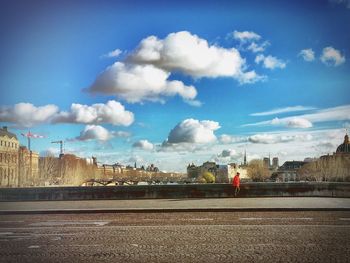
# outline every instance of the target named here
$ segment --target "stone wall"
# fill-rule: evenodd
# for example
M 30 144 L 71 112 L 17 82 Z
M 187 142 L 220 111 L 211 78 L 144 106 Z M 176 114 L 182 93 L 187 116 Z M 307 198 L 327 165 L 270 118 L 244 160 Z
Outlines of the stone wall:
M 231 184 L 189 184 L 187 185 L 157 185 L 135 186 L 121 186 L 87 187 L 49 187 L 27 188 L 6 188 L 0 189 L 0 201 L 17 201 L 48 200 L 80 200 L 103 199 L 142 199 L 165 198 L 208 198 L 233 197 L 233 190 Z M 241 185 L 240 197 L 291 197 L 295 196 L 302 197 L 350 197 L 350 183 L 246 183 Z

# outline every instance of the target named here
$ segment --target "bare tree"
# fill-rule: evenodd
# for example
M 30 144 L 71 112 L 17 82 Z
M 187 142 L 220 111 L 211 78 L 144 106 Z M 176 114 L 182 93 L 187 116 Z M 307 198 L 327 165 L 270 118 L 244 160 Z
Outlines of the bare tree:
M 341 155 L 331 155 L 329 156 L 325 156 L 313 162 L 306 164 L 298 170 L 298 175 L 301 180 L 318 181 L 350 181 L 350 160 L 349 156 Z
M 257 182 L 265 181 L 267 179 L 271 177 L 270 172 L 266 166 L 264 164 L 262 160 L 260 160 L 254 159 L 249 162 L 247 169 L 247 173 L 248 177 L 252 179 L 252 181 Z

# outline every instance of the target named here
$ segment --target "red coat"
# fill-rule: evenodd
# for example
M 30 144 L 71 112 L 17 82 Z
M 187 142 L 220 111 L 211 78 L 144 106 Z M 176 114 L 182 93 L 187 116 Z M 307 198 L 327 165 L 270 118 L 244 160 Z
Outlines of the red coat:
M 233 186 L 235 187 L 239 187 L 240 185 L 240 180 L 239 176 L 235 175 L 233 181 Z

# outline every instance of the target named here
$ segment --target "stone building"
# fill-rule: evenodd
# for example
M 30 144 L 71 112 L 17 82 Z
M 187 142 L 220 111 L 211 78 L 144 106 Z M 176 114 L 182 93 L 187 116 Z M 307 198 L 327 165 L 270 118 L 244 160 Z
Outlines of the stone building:
M 20 146 L 17 137 L 14 133 L 9 132 L 6 126 L 2 127 L 4 128 L 0 128 L 0 187 L 15 187 L 30 186 L 34 185 L 38 177 L 39 171 L 38 163 L 39 157 L 38 153 L 30 151 L 24 146 Z
M 2 127 L 4 128 L 0 128 L 0 187 L 17 187 L 19 183 L 18 176 L 18 155 L 19 143 L 17 138 L 15 134 L 9 132 L 6 126 Z
M 196 179 L 206 172 L 208 172 L 212 173 L 215 177 L 215 182 L 218 183 L 231 183 L 233 178 L 238 171 L 240 174 L 240 178 L 247 178 L 247 173 L 246 166 L 238 165 L 234 163 L 221 165 L 214 162 L 204 162 L 201 166 L 197 166 L 192 163 L 187 166 L 187 174 L 188 178 L 192 179 Z
M 306 164 L 306 162 L 302 161 L 286 161 L 283 165 L 279 167 L 277 171 L 274 174 L 275 179 L 276 177 L 276 181 L 283 182 L 293 181 L 297 181 L 298 180 L 297 173 L 298 175 L 298 171 L 302 166 Z

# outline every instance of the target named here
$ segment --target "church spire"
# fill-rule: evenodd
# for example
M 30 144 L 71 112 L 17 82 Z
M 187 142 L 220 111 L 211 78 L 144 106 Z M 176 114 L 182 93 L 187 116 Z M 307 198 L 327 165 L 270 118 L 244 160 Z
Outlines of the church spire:
M 247 160 L 246 151 L 245 149 L 244 156 L 244 166 L 248 165 L 247 164 Z

